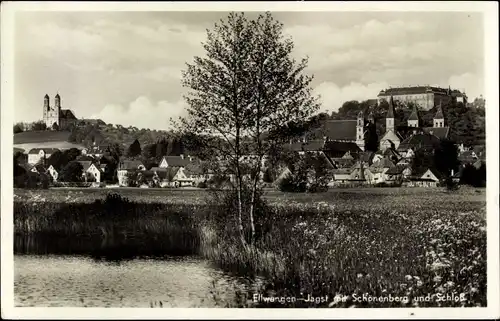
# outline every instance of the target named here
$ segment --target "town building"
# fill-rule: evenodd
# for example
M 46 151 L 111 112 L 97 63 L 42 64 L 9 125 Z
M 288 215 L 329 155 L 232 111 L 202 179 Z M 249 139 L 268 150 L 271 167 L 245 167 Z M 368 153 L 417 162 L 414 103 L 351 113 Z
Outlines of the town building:
M 430 86 L 409 86 L 407 87 L 395 87 L 381 90 L 377 96 L 379 101 L 388 100 L 392 97 L 398 102 L 405 104 L 410 102 L 415 104 L 425 110 L 429 110 L 438 105 L 439 101 L 447 104 L 452 101 L 461 102 L 465 104 L 467 103 L 467 98 L 466 94 L 458 90 L 454 90 Z
M 178 156 L 163 156 L 163 157 L 158 167 L 162 168 L 175 167 L 184 167 L 191 162 L 191 158 L 190 156 L 186 157 L 182 154 Z
M 370 113 L 367 118 L 364 111 L 360 111 L 356 120 L 327 120 L 324 124 L 321 129 L 318 130 L 318 134 L 322 134 L 325 141 L 347 143 L 354 143 L 364 152 L 368 133 L 369 126 L 374 126 L 374 116 Z
M 412 173 L 408 180 L 403 183 L 404 186 L 411 187 L 437 187 L 442 177 L 436 169 L 427 168 L 416 173 Z
M 386 116 L 386 131 L 380 140 L 379 147 L 380 151 L 384 151 L 391 148 L 397 149 L 402 139 L 401 135 L 397 132 L 396 128 L 395 119 L 394 102 L 392 96 L 389 100 L 389 105 L 388 110 Z
M 53 148 L 32 148 L 28 153 L 28 164 L 32 164 L 33 165 L 39 163 L 40 161 L 44 161 L 48 159 L 51 155 L 57 151 L 59 151 L 59 149 Z
M 128 186 L 129 181 L 128 180 L 128 173 L 134 171 L 145 171 L 146 169 L 144 165 L 141 161 L 137 160 L 130 160 L 122 158 L 119 162 L 118 165 L 117 174 L 118 182 L 119 186 Z
M 99 183 L 101 180 L 101 172 L 99 168 L 91 161 L 76 161 L 81 164 L 83 169 L 82 172 L 82 177 L 84 181 L 93 181 Z
M 50 106 L 50 97 L 46 94 L 44 98 L 43 113 L 43 121 L 49 129 L 53 129 L 66 128 L 68 125 L 76 123 L 77 119 L 73 113 L 70 109 L 62 109 L 61 104 L 61 98 L 59 94 L 55 95 L 54 106 Z

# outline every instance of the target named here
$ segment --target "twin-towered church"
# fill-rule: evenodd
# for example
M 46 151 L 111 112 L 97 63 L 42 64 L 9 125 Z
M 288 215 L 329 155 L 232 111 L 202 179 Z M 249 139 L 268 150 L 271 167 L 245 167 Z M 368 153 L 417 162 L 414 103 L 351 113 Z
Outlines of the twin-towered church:
M 61 98 L 59 94 L 56 94 L 53 107 L 50 104 L 50 99 L 47 93 L 44 97 L 43 114 L 43 121 L 49 129 L 58 129 L 67 127 L 70 124 L 75 123 L 77 119 L 73 113 L 70 109 L 61 109 Z

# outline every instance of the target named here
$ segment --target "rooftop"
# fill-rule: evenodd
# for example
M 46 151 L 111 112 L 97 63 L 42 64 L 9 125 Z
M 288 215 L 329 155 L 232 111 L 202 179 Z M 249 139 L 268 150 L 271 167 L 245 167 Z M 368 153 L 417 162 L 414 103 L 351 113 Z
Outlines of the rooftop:
M 439 139 L 437 136 L 426 133 L 416 134 L 409 137 L 403 140 L 400 144 L 397 149 L 399 151 L 404 151 L 410 148 L 432 148 L 436 147 L 439 143 Z
M 324 131 L 324 135 L 330 140 L 339 140 L 356 141 L 356 130 L 357 120 L 327 120 L 323 126 Z
M 448 137 L 450 127 L 425 127 L 423 128 L 422 128 L 425 133 L 434 135 L 440 139 L 443 139 Z

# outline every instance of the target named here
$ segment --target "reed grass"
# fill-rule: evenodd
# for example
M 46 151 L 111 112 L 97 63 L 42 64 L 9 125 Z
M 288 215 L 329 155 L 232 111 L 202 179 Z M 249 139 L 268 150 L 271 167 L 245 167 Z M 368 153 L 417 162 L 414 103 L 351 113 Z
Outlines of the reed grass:
M 260 204 L 256 213 L 257 238 L 254 244 L 247 250 L 240 244 L 235 221 L 233 195 L 229 194 L 214 198 L 214 203 L 194 205 L 159 203 L 138 203 L 114 196 L 88 204 L 69 204 L 16 202 L 14 206 L 15 232 L 22 235 L 40 234 L 72 236 L 90 236 L 153 239 L 150 244 L 161 243 L 178 244 L 209 259 L 225 269 L 247 276 L 262 275 L 267 280 L 260 291 L 265 295 L 305 297 L 309 294 L 313 296 L 346 297 L 344 302 L 326 302 L 313 305 L 299 301 L 288 305 L 294 307 L 349 307 L 486 306 L 486 227 L 484 203 L 457 199 L 452 202 L 443 201 L 442 195 L 434 196 L 426 195 L 424 200 L 409 196 L 378 197 L 374 203 L 361 202 L 355 198 L 312 204 Z M 380 303 L 356 302 L 356 298 L 367 293 L 375 297 L 393 296 L 408 297 L 408 302 L 386 302 Z M 464 295 L 465 301 L 443 301 L 417 302 L 415 298 L 429 294 L 451 294 Z M 256 306 L 271 307 L 284 307 L 281 303 L 274 304 L 260 302 Z

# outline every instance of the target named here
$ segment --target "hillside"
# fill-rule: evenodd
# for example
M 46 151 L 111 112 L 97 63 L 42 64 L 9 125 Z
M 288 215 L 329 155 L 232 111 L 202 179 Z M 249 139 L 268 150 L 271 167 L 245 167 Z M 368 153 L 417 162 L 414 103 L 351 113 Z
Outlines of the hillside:
M 131 126 L 127 127 L 119 125 L 86 123 L 86 125 L 73 128 L 67 139 L 69 142 L 86 146 L 93 144 L 94 142 L 98 145 L 105 145 L 118 144 L 125 148 L 127 148 L 136 138 L 142 146 L 154 143 L 160 138 L 173 136 L 170 132 L 164 131 L 144 129 L 140 129 Z

